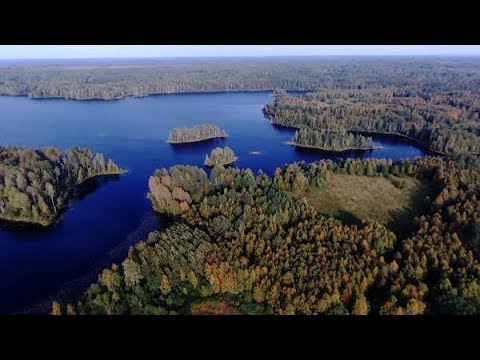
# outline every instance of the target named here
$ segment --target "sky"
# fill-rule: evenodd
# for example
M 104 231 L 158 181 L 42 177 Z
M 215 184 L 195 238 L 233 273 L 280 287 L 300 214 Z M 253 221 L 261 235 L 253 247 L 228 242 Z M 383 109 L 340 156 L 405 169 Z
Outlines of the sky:
M 251 56 L 312 56 L 379 55 L 401 55 L 436 56 L 440 55 L 461 56 L 480 56 L 480 45 L 0 45 L 0 59 L 63 59 L 86 58 L 104 58 L 193 57 Z

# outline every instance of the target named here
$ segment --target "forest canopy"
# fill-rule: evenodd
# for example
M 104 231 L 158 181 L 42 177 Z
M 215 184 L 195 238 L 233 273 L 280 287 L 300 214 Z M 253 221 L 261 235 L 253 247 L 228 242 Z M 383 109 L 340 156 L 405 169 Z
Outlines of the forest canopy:
M 195 167 L 179 166 L 158 170 L 155 177 L 170 190 L 177 192 L 176 202 L 184 201 L 189 205 L 176 213 L 175 221 L 163 232 L 154 232 L 144 241 L 131 248 L 128 257 L 121 265 L 105 269 L 83 297 L 73 304 L 54 303 L 53 313 L 88 314 L 186 314 L 192 313 L 192 301 L 197 309 L 204 302 L 223 299 L 239 313 L 254 314 L 480 314 L 480 273 L 478 231 L 480 220 L 480 162 L 478 158 L 462 154 L 454 159 L 435 157 L 397 162 L 381 159 L 322 161 L 309 164 L 293 163 L 276 170 L 273 176 L 232 168 L 215 167 L 208 178 L 203 170 Z M 400 238 L 390 229 L 374 221 L 366 220 L 359 225 L 349 225 L 317 213 L 308 203 L 293 196 L 292 191 L 313 186 L 321 187 L 329 176 L 336 173 L 370 178 L 391 176 L 419 178 L 428 181 L 434 192 L 424 199 L 427 211 L 416 218 L 414 231 Z M 172 216 L 171 208 L 158 206 L 157 191 L 163 191 L 156 182 L 150 186 L 150 197 L 156 211 Z
M 460 59 L 356 58 L 315 58 L 263 59 L 231 59 L 156 61 L 77 63 L 54 63 L 42 62 L 34 64 L 14 63 L 0 67 L 0 94 L 4 95 L 27 96 L 31 98 L 65 98 L 78 100 L 97 99 L 108 100 L 171 93 L 239 91 L 270 91 L 276 89 L 292 91 L 349 90 L 376 89 L 392 88 L 405 95 L 427 97 L 438 91 L 446 94 L 450 93 L 476 91 L 480 82 L 480 59 Z
M 204 161 L 205 166 L 213 167 L 217 165 L 226 165 L 231 164 L 238 160 L 238 157 L 235 156 L 234 151 L 229 147 L 227 146 L 223 148 L 217 147 L 213 149 L 210 156 L 206 155 L 205 163 Z
M 182 143 L 186 143 L 202 141 L 211 139 L 216 138 L 223 138 L 227 137 L 226 131 L 219 128 L 218 126 L 210 124 L 200 124 L 190 128 L 182 127 L 184 128 L 175 128 L 169 133 L 168 142 L 173 144 Z
M 63 152 L 55 148 L 47 148 L 35 150 L 17 147 L 0 147 L 0 220 L 37 224 L 46 226 L 52 223 L 61 213 L 67 204 L 67 200 L 75 187 L 90 178 L 101 175 L 113 175 L 125 173 L 111 159 L 107 161 L 101 153 L 94 154 L 88 149 L 73 147 Z
M 311 148 L 328 151 L 337 151 L 337 152 L 349 150 L 365 150 L 374 149 L 373 141 L 371 137 L 366 137 L 362 135 L 358 134 L 347 133 L 346 131 L 320 131 L 304 128 L 295 132 L 295 134 L 289 144 L 302 147 Z

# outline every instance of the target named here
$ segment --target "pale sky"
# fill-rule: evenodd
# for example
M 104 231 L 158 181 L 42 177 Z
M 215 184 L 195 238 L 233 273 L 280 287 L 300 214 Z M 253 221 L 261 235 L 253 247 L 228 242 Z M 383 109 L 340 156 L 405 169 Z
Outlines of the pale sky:
M 51 59 L 96 58 L 185 57 L 250 56 L 308 56 L 383 55 L 403 55 L 434 56 L 439 55 L 462 56 L 480 56 L 480 45 L 475 45 L 0 45 L 0 59 Z

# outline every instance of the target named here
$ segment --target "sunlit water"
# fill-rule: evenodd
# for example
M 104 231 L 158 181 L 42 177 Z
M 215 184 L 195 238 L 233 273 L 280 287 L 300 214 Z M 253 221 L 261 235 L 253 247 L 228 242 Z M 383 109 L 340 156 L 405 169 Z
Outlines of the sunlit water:
M 58 293 L 69 282 L 91 272 L 90 281 L 102 266 L 109 266 L 113 260 L 118 262 L 127 255 L 128 246 L 142 238 L 151 230 L 161 228 L 161 223 L 152 213 L 150 204 L 146 197 L 148 191 L 147 180 L 155 169 L 180 164 L 203 166 L 204 156 L 217 146 L 231 146 L 239 158 L 235 166 L 252 168 L 255 173 L 260 169 L 270 174 L 278 167 L 290 162 L 303 160 L 308 162 L 337 156 L 297 149 L 285 143 L 293 136 L 293 130 L 273 126 L 263 117 L 262 108 L 273 97 L 267 93 L 225 93 L 221 94 L 200 94 L 168 95 L 108 102 L 97 101 L 35 100 L 19 97 L 0 97 L 0 144 L 34 147 L 54 146 L 63 150 L 73 145 L 91 148 L 95 152 L 102 152 L 123 167 L 129 170 L 128 174 L 102 184 L 94 191 L 75 201 L 60 223 L 45 231 L 22 231 L 0 228 L 0 313 L 21 312 L 30 305 L 39 303 Z M 169 132 L 173 127 L 194 125 L 200 123 L 214 123 L 225 129 L 229 135 L 228 139 L 185 145 L 171 145 L 166 142 Z M 374 151 L 342 153 L 340 157 L 367 157 L 399 159 L 423 156 L 424 152 L 414 145 L 389 139 L 374 138 L 376 144 L 384 148 Z

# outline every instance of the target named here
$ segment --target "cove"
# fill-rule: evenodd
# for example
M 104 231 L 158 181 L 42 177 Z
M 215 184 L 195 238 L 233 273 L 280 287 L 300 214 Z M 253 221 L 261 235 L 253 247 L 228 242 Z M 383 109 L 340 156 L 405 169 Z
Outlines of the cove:
M 416 145 L 406 141 L 389 137 L 374 136 L 374 141 L 381 149 L 360 152 L 326 153 L 293 147 L 287 144 L 296 130 L 273 126 L 262 114 L 263 105 L 274 99 L 271 93 L 226 93 L 162 95 L 140 98 L 129 98 L 113 101 L 33 100 L 23 97 L 0 97 L 0 144 L 33 147 L 55 146 L 63 150 L 74 145 L 90 148 L 94 152 L 101 152 L 130 172 L 115 179 L 100 181 L 73 202 L 59 223 L 47 229 L 34 230 L 0 227 L 0 314 L 22 312 L 28 309 L 43 311 L 36 304 L 48 303 L 49 298 L 65 288 L 74 288 L 73 294 L 85 291 L 89 282 L 96 280 L 99 270 L 115 261 L 118 265 L 127 255 L 128 245 L 145 238 L 149 231 L 162 228 L 164 222 L 153 214 L 150 203 L 146 198 L 148 190 L 148 178 L 158 168 L 181 164 L 204 166 L 205 155 L 218 146 L 230 146 L 239 158 L 234 166 L 252 169 L 256 173 L 259 169 L 271 175 L 276 168 L 295 161 L 311 161 L 342 157 L 403 159 L 424 156 L 425 152 Z M 188 144 L 172 145 L 167 143 L 168 132 L 175 127 L 190 126 L 201 123 L 213 123 L 228 131 L 228 138 Z

